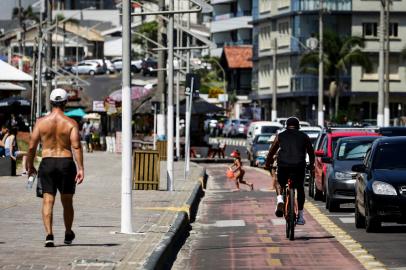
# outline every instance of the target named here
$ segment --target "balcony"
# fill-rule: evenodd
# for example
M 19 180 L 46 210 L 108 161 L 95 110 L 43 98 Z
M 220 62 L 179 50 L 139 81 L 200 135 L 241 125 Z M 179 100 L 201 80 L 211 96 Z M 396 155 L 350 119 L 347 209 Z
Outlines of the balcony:
M 303 74 L 299 74 L 291 77 L 291 92 L 305 92 L 313 94 L 318 94 L 318 75 Z M 340 81 L 342 85 L 343 92 L 341 94 L 349 93 L 351 90 L 351 76 L 341 76 Z M 324 77 L 324 82 L 323 82 L 325 90 L 329 88 L 330 82 L 334 80 L 335 78 L 328 77 Z
M 214 16 L 213 21 L 218 21 L 227 20 L 233 18 L 245 16 L 251 16 L 252 13 L 251 10 L 248 10 L 244 11 L 240 11 L 233 13 L 227 13 L 216 15 Z
M 216 20 L 212 21 L 210 31 L 212 33 L 225 32 L 234 30 L 245 29 L 251 29 L 252 25 L 247 24 L 252 20 L 252 16 L 241 16 L 239 17 L 232 17 L 228 19 L 218 20 Z
M 328 11 L 351 11 L 352 7 L 352 1 L 350 0 L 324 0 L 323 3 L 323 8 L 327 10 Z M 291 8 L 295 11 L 315 11 L 320 9 L 319 2 L 321 1 L 317 0 L 293 0 L 292 3 L 293 7 Z

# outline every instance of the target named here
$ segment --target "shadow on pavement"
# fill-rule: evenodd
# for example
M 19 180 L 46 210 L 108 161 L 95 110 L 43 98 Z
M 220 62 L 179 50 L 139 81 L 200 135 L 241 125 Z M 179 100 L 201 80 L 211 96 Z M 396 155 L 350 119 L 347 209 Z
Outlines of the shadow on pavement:
M 319 236 L 315 237 L 309 236 L 302 236 L 300 237 L 295 237 L 295 240 L 299 240 L 300 242 L 300 240 L 305 241 L 311 240 L 324 239 L 331 239 L 336 237 L 332 236 Z
M 121 244 L 111 243 L 108 243 L 104 244 L 78 244 L 62 245 L 55 245 L 55 247 L 67 247 L 72 246 L 72 247 L 76 246 L 81 247 L 79 246 L 98 247 L 109 247 L 118 246 Z
M 388 226 L 383 225 L 377 232 L 378 233 L 406 233 L 406 225 L 402 226 L 403 225 L 397 225 L 393 226 L 387 225 Z
M 102 225 L 83 225 L 78 227 L 89 228 L 117 228 L 120 226 L 116 226 Z

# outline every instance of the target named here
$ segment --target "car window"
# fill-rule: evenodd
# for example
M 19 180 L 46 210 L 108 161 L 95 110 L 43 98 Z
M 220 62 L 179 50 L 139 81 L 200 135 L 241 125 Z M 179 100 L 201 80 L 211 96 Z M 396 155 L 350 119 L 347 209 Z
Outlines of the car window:
M 371 154 L 371 148 L 369 148 L 366 153 L 363 164 L 368 168 L 370 166 Z
M 261 129 L 261 133 L 276 133 L 279 128 L 280 127 L 270 126 L 263 126 Z
M 338 146 L 337 150 L 337 154 L 336 156 L 338 160 L 361 160 L 364 158 L 367 151 L 371 145 L 373 141 L 345 141 L 347 142 L 343 142 Z
M 328 151 L 327 146 L 328 137 L 326 135 L 325 138 L 324 137 L 323 142 L 321 148 L 324 152 L 326 155 L 327 153 L 327 149 Z
M 325 133 L 321 133 L 317 139 L 315 147 L 315 150 L 317 150 L 321 149 L 321 146 L 326 134 Z
M 400 158 L 399 156 L 406 152 L 406 143 L 394 143 L 392 144 L 383 144 L 378 146 L 375 152 L 373 164 L 373 169 L 406 169 L 406 158 Z
M 337 144 L 337 141 L 341 138 L 343 137 L 333 137 L 332 140 L 332 152 L 334 152 Z

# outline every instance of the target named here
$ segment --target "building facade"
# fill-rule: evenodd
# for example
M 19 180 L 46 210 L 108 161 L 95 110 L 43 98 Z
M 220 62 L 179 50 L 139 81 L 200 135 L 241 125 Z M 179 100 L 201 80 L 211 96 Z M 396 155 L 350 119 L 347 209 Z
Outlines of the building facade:
M 273 78 L 273 56 L 276 51 L 276 77 L 277 105 L 278 117 L 297 115 L 303 119 L 314 120 L 317 116 L 318 74 L 306 74 L 300 66 L 300 60 L 303 54 L 310 51 L 311 43 L 319 33 L 319 23 L 320 1 L 296 0 L 253 0 L 253 42 L 254 48 L 253 65 L 253 91 L 251 98 L 258 101 L 264 109 L 263 119 L 271 119 L 271 105 Z M 374 67 L 372 73 L 365 73 L 361 67 L 354 65 L 345 73 L 340 74 L 340 104 L 354 104 L 351 116 L 357 118 L 375 118 L 378 86 L 378 76 L 377 72 L 379 40 L 376 34 L 379 23 L 379 4 L 374 2 L 358 0 L 332 0 L 324 1 L 323 12 L 323 23 L 325 31 L 337 32 L 340 37 L 359 36 L 365 40 L 365 47 L 363 51 L 369 55 Z M 399 54 L 406 42 L 406 26 L 404 16 L 406 12 L 406 1 L 395 1 L 390 17 L 393 36 L 390 40 L 391 53 L 390 60 L 391 79 L 390 83 L 391 99 L 401 101 L 396 97 L 406 95 L 405 70 L 405 63 L 399 60 Z M 330 78 L 326 75 L 324 79 L 324 97 L 327 115 L 333 104 L 332 99 L 329 95 L 329 87 L 334 78 Z M 392 108 L 399 107 L 393 103 Z M 276 39 L 276 50 L 274 44 Z
M 212 5 L 213 9 L 212 20 L 210 24 L 210 29 L 211 39 L 216 47 L 211 49 L 210 55 L 220 57 L 224 46 L 244 45 L 248 45 L 252 44 L 252 30 L 253 26 L 248 23 L 252 20 L 252 5 L 251 1 L 245 0 L 211 0 L 210 4 Z

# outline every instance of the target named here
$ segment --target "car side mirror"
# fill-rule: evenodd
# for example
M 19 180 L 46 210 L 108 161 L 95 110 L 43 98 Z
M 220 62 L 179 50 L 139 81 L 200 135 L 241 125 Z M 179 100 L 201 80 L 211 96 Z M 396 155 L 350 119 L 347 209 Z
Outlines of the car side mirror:
M 360 173 L 362 173 L 366 172 L 366 168 L 364 164 L 357 164 L 352 166 L 352 171 Z
M 316 149 L 315 154 L 317 157 L 321 157 L 325 156 L 324 150 L 317 150 Z
M 328 157 L 323 157 L 325 156 L 321 157 L 321 161 L 324 163 L 332 163 L 332 159 Z

